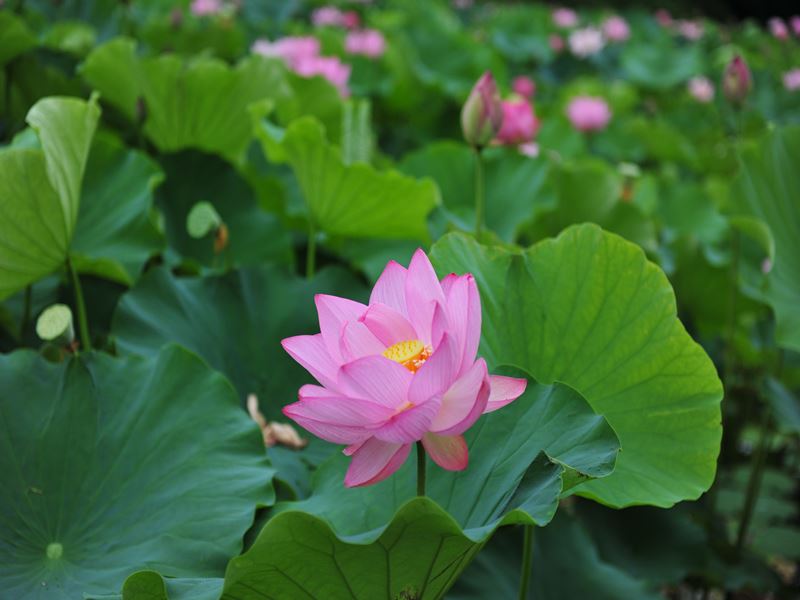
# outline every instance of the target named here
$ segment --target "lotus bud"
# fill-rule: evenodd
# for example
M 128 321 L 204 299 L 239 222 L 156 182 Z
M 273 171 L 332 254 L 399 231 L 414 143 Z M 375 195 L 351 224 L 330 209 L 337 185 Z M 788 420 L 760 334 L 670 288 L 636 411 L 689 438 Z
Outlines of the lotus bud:
M 461 116 L 462 129 L 465 140 L 472 146 L 476 148 L 481 148 L 490 142 L 501 129 L 503 118 L 502 106 L 495 80 L 489 71 L 482 75 L 473 88 L 462 109 Z
M 736 55 L 728 64 L 723 75 L 722 86 L 725 97 L 732 103 L 737 106 L 742 104 L 748 95 L 752 85 L 751 73 L 743 57 Z

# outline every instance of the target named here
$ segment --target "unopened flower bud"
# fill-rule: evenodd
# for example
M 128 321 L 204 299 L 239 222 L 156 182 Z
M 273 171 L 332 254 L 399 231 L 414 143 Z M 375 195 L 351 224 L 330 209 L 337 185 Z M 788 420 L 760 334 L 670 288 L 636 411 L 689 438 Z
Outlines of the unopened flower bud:
M 461 116 L 462 129 L 465 140 L 473 147 L 480 148 L 489 143 L 501 129 L 503 118 L 503 112 L 500 98 L 494 78 L 489 71 L 482 75 L 473 88 L 462 109 Z
M 735 105 L 740 105 L 744 102 L 752 86 L 751 73 L 743 57 L 736 55 L 728 64 L 723 75 L 722 86 L 724 95 L 729 101 Z

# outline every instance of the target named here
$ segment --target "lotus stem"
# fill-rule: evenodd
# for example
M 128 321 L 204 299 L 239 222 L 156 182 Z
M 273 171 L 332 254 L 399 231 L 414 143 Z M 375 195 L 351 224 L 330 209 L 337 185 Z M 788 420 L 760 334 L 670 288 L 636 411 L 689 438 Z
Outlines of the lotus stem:
M 417 459 L 417 496 L 422 497 L 426 495 L 426 456 L 424 447 L 421 441 L 416 441 Z
M 67 269 L 70 275 L 73 287 L 78 318 L 81 345 L 84 351 L 91 351 L 91 340 L 89 334 L 87 315 L 81 286 L 79 278 L 68 256 L 66 263 Z
M 527 600 L 528 596 L 528 591 L 532 566 L 531 568 L 533 544 L 533 537 L 534 525 L 524 525 L 523 554 L 521 568 L 519 592 L 518 596 L 519 600 Z
M 737 559 L 741 557 L 742 552 L 759 494 L 768 450 L 770 443 L 770 431 L 769 427 L 770 415 L 769 407 L 767 405 L 764 409 L 758 446 L 752 460 L 752 467 L 747 485 L 745 500 L 737 534 L 735 549 Z
M 482 152 L 482 148 L 476 146 L 475 151 L 476 158 L 475 163 L 475 209 L 476 217 L 475 235 L 479 242 L 484 225 L 485 201 L 485 190 L 484 169 Z
M 316 229 L 313 220 L 309 219 L 309 224 L 308 239 L 306 259 L 306 277 L 309 279 L 313 278 L 315 270 L 316 240 Z

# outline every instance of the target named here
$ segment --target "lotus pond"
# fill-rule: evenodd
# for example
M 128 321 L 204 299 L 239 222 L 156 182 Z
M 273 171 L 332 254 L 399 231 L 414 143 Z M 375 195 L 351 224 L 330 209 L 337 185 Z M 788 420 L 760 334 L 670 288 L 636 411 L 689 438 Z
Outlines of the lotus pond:
M 659 10 L 573 9 L 542 4 L 420 0 L 343 2 L 219 0 L 0 0 L 0 558 L 0 598 L 130 600 L 714 599 L 798 598 L 800 587 L 800 16 L 725 22 Z

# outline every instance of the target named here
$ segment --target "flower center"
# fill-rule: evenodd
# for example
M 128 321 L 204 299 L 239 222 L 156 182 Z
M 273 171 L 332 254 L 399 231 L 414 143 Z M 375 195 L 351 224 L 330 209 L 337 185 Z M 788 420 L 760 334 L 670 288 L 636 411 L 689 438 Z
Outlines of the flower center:
M 383 351 L 383 356 L 389 359 L 399 363 L 412 372 L 416 372 L 424 363 L 430 357 L 432 350 L 429 346 L 425 346 L 420 340 L 406 340 L 390 346 Z

